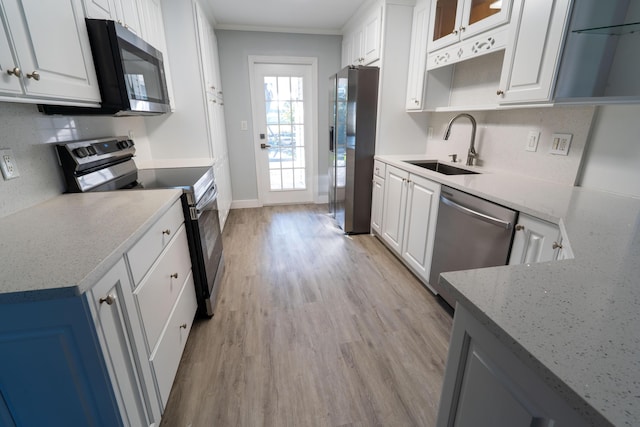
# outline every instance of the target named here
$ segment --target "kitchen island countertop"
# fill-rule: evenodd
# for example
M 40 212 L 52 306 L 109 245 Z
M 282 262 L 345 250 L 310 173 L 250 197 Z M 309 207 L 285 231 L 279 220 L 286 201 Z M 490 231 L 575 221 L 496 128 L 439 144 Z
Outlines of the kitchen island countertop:
M 508 348 L 578 412 L 595 425 L 640 425 L 640 199 L 493 171 L 476 175 L 446 176 L 406 163 L 402 160 L 422 160 L 425 156 L 378 156 L 377 159 L 447 185 L 557 224 L 568 238 L 575 258 L 567 260 L 443 273 L 440 282 L 457 301 L 464 306 Z M 483 168 L 470 168 L 483 172 Z
M 182 195 L 180 190 L 130 190 L 109 192 L 65 194 L 0 219 L 0 271 L 4 272 L 0 278 L 0 303 L 6 303 L 80 295 L 88 289 L 109 270 L 142 235 Z

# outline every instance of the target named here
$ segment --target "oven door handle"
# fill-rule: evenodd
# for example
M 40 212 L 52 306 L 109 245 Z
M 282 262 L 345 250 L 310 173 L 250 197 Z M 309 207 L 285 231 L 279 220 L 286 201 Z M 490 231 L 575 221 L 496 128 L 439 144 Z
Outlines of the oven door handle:
M 461 212 L 462 213 L 475 218 L 491 224 L 508 230 L 512 227 L 512 222 L 504 221 L 498 218 L 478 212 L 454 202 L 441 195 L 440 197 L 440 201 L 445 204 Z
M 195 208 L 192 208 L 191 211 L 192 219 L 199 219 L 202 214 L 206 209 L 206 207 L 212 204 L 217 198 L 218 193 L 217 188 L 214 184 L 205 194 L 205 197 L 199 201 Z

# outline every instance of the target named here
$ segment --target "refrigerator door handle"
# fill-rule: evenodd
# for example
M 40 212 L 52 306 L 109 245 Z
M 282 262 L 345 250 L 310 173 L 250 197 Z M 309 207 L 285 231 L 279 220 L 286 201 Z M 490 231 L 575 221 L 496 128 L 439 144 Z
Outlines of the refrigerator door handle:
M 332 152 L 334 151 L 334 126 L 330 126 L 329 133 L 329 151 Z

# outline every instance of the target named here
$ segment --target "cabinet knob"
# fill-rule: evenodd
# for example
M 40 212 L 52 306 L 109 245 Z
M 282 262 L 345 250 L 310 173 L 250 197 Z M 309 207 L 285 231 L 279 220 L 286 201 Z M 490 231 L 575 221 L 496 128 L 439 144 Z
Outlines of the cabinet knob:
M 552 248 L 555 250 L 556 249 L 562 249 L 563 247 L 562 245 L 556 242 L 553 242 Z
M 40 76 L 38 72 L 36 71 L 31 72 L 33 73 L 28 73 L 26 74 L 27 78 L 36 80 L 37 81 L 41 80 L 40 79 Z
M 12 68 L 14 69 L 9 69 L 7 70 L 7 74 L 17 76 L 15 77 L 20 77 L 22 73 L 20 69 L 17 67 Z
M 522 231 L 526 228 L 522 225 L 519 224 L 515 226 L 515 230 L 518 231 Z
M 414 102 L 417 106 L 419 103 L 420 102 L 416 99 L 414 99 Z
M 188 324 L 184 323 L 180 325 L 179 328 L 184 329 L 188 328 L 187 327 L 187 325 Z
M 115 302 L 116 298 L 112 295 L 110 294 L 105 297 L 100 298 L 99 301 L 100 304 L 107 303 L 107 305 L 111 305 Z
M 460 28 L 460 32 L 464 32 L 466 30 L 466 26 L 465 28 L 464 26 Z
M 453 30 L 452 34 L 455 35 L 456 35 L 460 32 L 457 30 Z
M 499 89 L 499 91 L 498 89 L 496 93 L 498 96 L 502 96 L 504 95 L 504 91 Z
M 169 276 L 172 278 L 177 279 L 178 277 L 178 273 L 174 273 Z
M 170 229 L 166 229 L 162 231 L 162 234 L 165 235 L 169 235 L 171 234 L 171 230 Z

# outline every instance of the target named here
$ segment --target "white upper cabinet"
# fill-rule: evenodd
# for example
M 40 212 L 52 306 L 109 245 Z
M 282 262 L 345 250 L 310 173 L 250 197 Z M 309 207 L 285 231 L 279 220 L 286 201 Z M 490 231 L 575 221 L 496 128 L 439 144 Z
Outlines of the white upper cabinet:
M 407 87 L 406 106 L 406 110 L 422 110 L 423 106 L 426 61 L 427 51 L 427 43 L 429 32 L 429 18 L 430 14 L 431 0 L 418 0 L 415 7 L 413 15 L 411 42 Z
M 34 0 L 2 0 L 4 34 L 0 39 L 0 66 L 7 71 L 19 68 L 21 73 L 15 73 L 10 77 L 19 81 L 21 88 L 20 95 L 28 102 L 48 103 L 55 99 L 57 103 L 77 104 L 98 103 L 100 99 L 84 18 L 81 0 L 50 0 L 45 2 Z M 3 75 L 1 88 L 9 84 L 9 92 L 4 94 L 18 94 L 16 83 L 8 83 Z
M 429 52 L 434 51 L 462 40 L 468 39 L 478 34 L 509 22 L 510 11 L 512 0 L 433 0 L 431 15 L 431 31 L 429 41 Z
M 18 62 L 11 49 L 9 40 L 5 31 L 1 31 L 0 34 L 0 92 L 4 93 L 21 94 L 23 93 L 21 82 L 22 71 L 18 66 Z
M 114 20 L 137 35 L 142 37 L 142 25 L 140 9 L 138 1 L 130 0 L 84 0 L 85 13 L 88 18 L 99 19 L 105 19 Z
M 364 19 L 357 21 L 358 23 L 345 30 L 342 47 L 342 66 L 355 65 L 368 65 L 380 59 L 382 18 L 382 6 L 377 5 L 365 15 Z
M 499 103 L 527 103 L 548 102 L 552 100 L 555 77 L 564 34 L 569 16 L 571 0 L 515 0 L 513 19 L 520 23 L 511 27 L 502 70 L 500 84 L 497 94 Z

